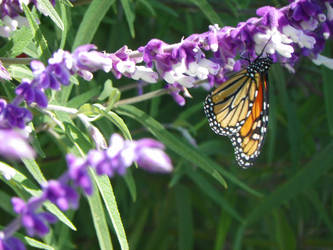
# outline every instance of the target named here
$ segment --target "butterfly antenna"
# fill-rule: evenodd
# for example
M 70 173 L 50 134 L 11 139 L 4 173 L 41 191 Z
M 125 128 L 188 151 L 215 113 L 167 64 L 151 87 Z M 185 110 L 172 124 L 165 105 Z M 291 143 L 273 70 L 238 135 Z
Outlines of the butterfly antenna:
M 265 49 L 270 41 L 271 41 L 272 37 L 273 36 L 271 36 L 266 43 L 260 53 L 258 57 L 256 58 L 260 58 L 263 54 L 265 50 Z

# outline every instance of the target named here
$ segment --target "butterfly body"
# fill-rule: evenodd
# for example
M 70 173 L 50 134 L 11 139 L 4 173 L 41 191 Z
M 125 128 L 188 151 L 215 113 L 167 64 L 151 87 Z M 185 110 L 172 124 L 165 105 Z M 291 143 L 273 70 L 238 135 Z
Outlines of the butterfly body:
M 272 59 L 268 57 L 261 58 L 259 57 L 249 64 L 247 68 L 238 72 L 207 96 L 204 105 L 204 110 L 211 128 L 217 134 L 229 137 L 234 148 L 237 162 L 240 166 L 245 168 L 251 166 L 258 157 L 267 131 L 269 102 L 268 104 L 268 80 L 267 73 L 272 63 Z

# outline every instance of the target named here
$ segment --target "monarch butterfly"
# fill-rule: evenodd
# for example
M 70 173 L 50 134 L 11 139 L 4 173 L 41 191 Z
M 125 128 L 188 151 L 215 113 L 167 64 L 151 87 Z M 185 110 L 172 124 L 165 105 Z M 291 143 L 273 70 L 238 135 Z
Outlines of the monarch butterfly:
M 259 56 L 244 69 L 238 72 L 207 96 L 204 103 L 204 111 L 208 119 L 209 124 L 212 130 L 217 134 L 229 137 L 234 148 L 236 159 L 239 165 L 244 168 L 251 166 L 258 157 L 260 153 L 267 130 L 269 105 L 268 100 L 268 70 L 273 62 L 272 58 Z

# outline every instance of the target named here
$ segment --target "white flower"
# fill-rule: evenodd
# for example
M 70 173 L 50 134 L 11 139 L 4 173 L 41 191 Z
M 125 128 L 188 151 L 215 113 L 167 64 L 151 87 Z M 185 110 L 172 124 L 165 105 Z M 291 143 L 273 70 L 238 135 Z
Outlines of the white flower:
M 132 61 L 121 61 L 117 63 L 116 67 L 119 72 L 123 73 L 127 72 L 131 74 L 134 73 L 136 66 L 135 68 L 135 63 Z
M 303 29 L 304 30 L 309 31 L 313 31 L 318 27 L 318 23 L 319 23 L 316 19 L 312 18 L 308 21 L 302 21 L 300 24 Z
M 217 64 L 213 62 L 210 60 L 203 58 L 198 61 L 198 65 L 202 67 L 207 68 L 208 72 L 213 75 L 216 75 L 218 72 L 220 68 L 219 64 Z M 229 64 L 229 61 L 228 62 Z
M 287 25 L 283 27 L 283 32 L 286 36 L 290 37 L 293 42 L 296 43 L 302 48 L 304 47 L 312 50 L 316 42 L 315 38 L 311 36 L 305 34 L 302 30 L 298 30 L 293 27 L 289 25 Z
M 329 21 L 333 20 L 333 9 L 329 2 L 325 2 L 325 5 L 327 9 L 327 18 Z
M 199 62 L 192 62 L 190 63 L 188 68 L 189 68 L 186 73 L 191 76 L 197 77 L 201 80 L 207 79 L 209 73 L 215 75 L 217 74 L 219 69 L 220 69 L 219 65 L 207 59 L 203 58 L 202 58 L 197 61 Z
M 5 37 L 9 37 L 11 33 L 11 32 L 15 31 L 18 27 L 18 21 L 9 17 L 10 16 L 4 16 L 2 20 L 4 25 L 2 26 L 0 26 L 0 36 Z
M 291 55 L 294 51 L 293 47 L 288 44 L 292 43 L 292 40 L 290 39 L 285 35 L 281 33 L 275 27 L 271 30 L 267 30 L 265 34 L 259 32 L 254 35 L 255 47 L 256 53 L 259 54 L 263 51 L 264 47 L 266 53 L 273 54 L 274 54 L 276 50 L 279 54 L 287 58 L 291 58 Z
M 193 82 L 196 80 L 192 77 L 194 76 L 189 76 L 184 73 L 188 73 L 185 62 L 185 59 L 182 59 L 180 63 L 175 64 L 172 66 L 172 70 L 164 72 L 162 75 L 164 80 L 171 84 L 176 83 L 178 83 L 188 88 L 193 87 Z
M 330 69 L 332 69 L 333 71 L 333 59 L 331 58 L 329 58 L 325 56 L 318 54 L 317 57 L 318 58 L 312 59 L 312 62 L 316 64 L 317 65 L 324 65 Z
M 227 64 L 225 64 L 223 68 L 225 69 L 223 70 L 229 71 L 233 71 L 235 62 L 236 61 L 232 58 L 228 58 L 227 60 Z
M 198 63 L 194 62 L 192 62 L 189 64 L 189 68 L 187 72 L 190 75 L 195 77 L 195 76 L 199 78 L 201 80 L 206 79 L 209 73 L 208 69 L 205 67 L 201 67 Z
M 158 74 L 155 72 L 150 68 L 143 66 L 136 66 L 136 68 L 133 74 L 131 75 L 132 79 L 137 80 L 141 79 L 146 82 L 151 83 L 156 83 L 158 79 Z
M 182 85 L 187 88 L 193 87 L 193 84 L 195 80 L 192 76 L 188 76 L 183 74 L 177 74 L 175 71 L 171 70 L 172 71 L 165 72 L 164 76 L 163 74 L 163 79 L 169 83 L 171 83 L 169 84 L 178 83 Z
M 214 33 L 210 35 L 209 39 L 210 45 L 210 49 L 214 52 L 216 52 L 218 49 L 218 44 L 216 36 L 217 35 L 217 31 L 221 30 L 219 29 L 221 28 L 217 25 L 219 24 L 214 24 L 216 25 L 211 25 L 210 24 L 209 29 Z

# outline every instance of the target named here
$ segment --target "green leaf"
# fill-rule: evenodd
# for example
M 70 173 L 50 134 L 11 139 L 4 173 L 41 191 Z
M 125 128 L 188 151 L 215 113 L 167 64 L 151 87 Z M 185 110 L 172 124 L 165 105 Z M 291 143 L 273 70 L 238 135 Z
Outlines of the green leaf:
M 199 172 L 191 171 L 187 171 L 187 174 L 192 180 L 202 191 L 222 208 L 230 215 L 240 222 L 244 221 L 243 220 L 241 216 L 233 207 L 228 201 L 223 198 L 222 193 L 223 192 L 219 191 L 210 184 Z
M 267 135 L 268 139 L 266 143 L 267 143 L 267 161 L 269 166 L 272 164 L 275 152 L 277 137 L 277 104 L 275 92 L 275 88 L 273 84 L 272 83 L 269 87 L 269 102 L 270 104 L 268 129 L 269 133 L 267 133 Z
M 139 214 L 134 226 L 134 228 L 131 233 L 129 237 L 129 242 L 130 248 L 131 250 L 135 250 L 137 247 L 139 240 L 144 236 L 141 236 L 145 233 L 144 229 L 146 224 L 147 224 L 147 221 L 149 213 L 149 210 L 146 205 L 145 207 L 141 213 Z
M 42 50 L 40 46 L 34 42 L 33 41 L 31 42 L 24 48 L 23 52 L 32 58 L 40 58 L 42 54 Z
M 32 41 L 33 37 L 33 35 L 31 31 L 28 27 L 24 26 L 19 29 L 15 31 L 11 37 L 12 39 L 12 41 L 11 41 L 13 45 L 7 52 L 8 57 L 15 57 L 20 54 L 23 53 L 25 47 Z
M 232 220 L 231 216 L 227 213 L 226 214 L 224 209 L 221 209 L 221 213 L 217 227 L 216 233 L 215 244 L 214 250 L 218 250 L 225 249 L 225 243 L 227 235 L 231 230 L 230 229 L 231 224 Z
M 250 213 L 246 218 L 243 225 L 239 228 L 237 237 L 234 245 L 238 246 L 233 249 L 241 249 L 241 241 L 242 235 L 238 234 L 244 233 L 245 227 L 253 223 L 262 218 L 266 214 L 272 212 L 272 208 L 277 208 L 287 201 L 291 199 L 301 192 L 312 186 L 318 178 L 324 174 L 333 167 L 332 160 L 333 162 L 333 142 L 324 149 L 316 154 L 311 161 L 305 167 L 300 170 L 292 177 L 283 184 L 278 187 L 269 195 L 264 198 Z
M 43 9 L 43 14 L 50 17 L 52 20 L 58 27 L 60 29 L 63 31 L 64 31 L 64 25 L 61 19 L 56 11 L 49 0 L 37 0 L 37 5 L 38 3 L 39 8 Z
M 3 162 L 0 162 L 0 169 L 6 172 L 7 173 L 11 173 L 11 177 L 7 184 L 13 188 L 15 190 L 16 186 L 22 188 L 27 192 L 33 196 L 36 197 L 40 195 L 41 195 L 42 191 L 35 186 L 37 185 L 34 184 L 21 173 L 14 168 L 10 167 L 10 166 Z M 54 214 L 57 218 L 70 228 L 76 232 L 76 228 L 68 218 L 53 204 L 49 202 L 45 202 L 44 205 L 48 211 L 49 211 Z
M 99 86 L 98 88 L 94 87 L 87 91 L 82 93 L 82 94 L 77 95 L 74 97 L 69 101 L 68 102 L 66 106 L 68 107 L 77 108 L 91 100 L 91 99 L 99 94 L 100 90 Z
M 193 238 L 194 234 L 193 225 L 192 211 L 190 197 L 190 193 L 187 187 L 179 185 L 178 184 L 175 188 L 177 206 L 177 210 L 178 220 L 177 218 L 178 226 L 178 249 L 183 250 L 187 250 L 193 249 L 193 244 L 194 240 Z
M 260 204 L 252 211 L 246 219 L 246 223 L 250 224 L 250 223 L 254 222 L 263 216 L 264 213 L 270 212 L 272 208 L 280 206 L 284 202 L 292 198 L 307 188 L 311 187 L 318 178 L 322 175 L 326 173 L 329 169 L 333 167 L 332 160 L 333 162 L 333 142 L 324 149 L 316 154 L 311 161 L 303 168 L 286 182 L 277 188 L 271 194 L 264 198 Z
M 66 134 L 71 141 L 75 144 L 80 153 L 80 155 L 84 155 L 91 149 L 92 145 L 88 137 L 84 134 L 82 132 L 79 128 L 75 127 L 74 125 L 67 122 L 64 122 Z
M 104 99 L 108 98 L 108 101 L 107 106 L 105 110 L 107 113 L 113 107 L 114 103 L 118 102 L 120 98 L 121 93 L 120 92 L 116 87 L 115 89 L 112 85 L 112 81 L 111 80 L 107 80 L 104 85 L 104 88 L 102 92 L 99 96 L 98 99 L 99 101 L 103 101 Z
M 284 250 L 286 249 L 291 250 L 296 249 L 296 238 L 292 228 L 291 227 L 286 217 L 282 211 L 278 210 L 273 213 L 274 217 L 275 227 L 275 234 L 278 244 L 280 250 Z
M 131 35 L 134 39 L 135 35 L 134 26 L 135 15 L 133 11 L 132 11 L 130 7 L 130 3 L 129 0 L 120 0 L 125 13 L 126 18 L 127 20 Z
M 24 65 L 13 64 L 9 66 L 9 69 L 8 69 L 12 77 L 16 80 L 20 82 L 23 79 L 21 78 L 26 78 L 31 80 L 33 77 L 33 75 L 31 71 L 28 67 Z
M 285 111 L 287 115 L 287 119 L 288 137 L 290 145 L 291 151 L 291 156 L 293 163 L 294 167 L 299 166 L 300 152 L 300 129 L 299 122 L 297 117 L 295 105 L 290 99 L 286 87 L 286 78 L 284 73 L 280 65 L 276 65 L 272 70 L 273 77 L 280 94 L 281 94 L 281 102 Z
M 90 4 L 81 22 L 78 30 L 76 34 L 72 48 L 72 50 L 73 50 L 79 46 L 85 44 L 91 43 L 92 40 L 99 26 L 105 15 L 109 9 L 115 2 L 115 0 L 93 0 Z
M 333 75 L 333 71 L 323 66 L 322 65 L 321 70 L 323 77 L 323 91 L 325 104 L 327 117 L 328 124 L 329 130 L 330 135 L 333 136 L 333 97 L 332 99 L 333 87 L 332 83 Z
M 32 128 L 31 136 L 33 140 L 32 141 L 31 143 L 33 147 L 36 152 L 40 157 L 45 158 L 46 156 L 42 148 L 41 149 L 40 141 L 38 140 L 36 131 L 32 122 L 29 126 Z
M 29 246 L 40 249 L 53 250 L 55 249 L 51 246 L 35 239 L 31 238 L 27 236 L 25 236 L 24 239 Z
M 22 159 L 22 161 L 30 173 L 34 178 L 40 185 L 46 182 L 47 181 L 42 172 L 39 166 L 36 161 L 28 159 Z
M 14 213 L 13 208 L 11 202 L 11 198 L 13 198 L 6 193 L 1 190 L 0 191 L 0 200 L 1 200 L 0 204 L 0 208 L 3 210 L 7 213 L 11 215 L 16 215 L 16 213 Z M 0 164 L 1 166 L 1 162 Z M 0 172 L 1 174 L 1 170 Z
M 213 24 L 217 24 L 221 27 L 224 26 L 222 21 L 218 15 L 215 11 L 213 7 L 211 6 L 207 0 L 190 0 L 190 2 L 191 2 L 198 6 L 200 9 L 205 15 L 212 25 Z
M 114 88 L 113 89 L 112 81 L 109 79 L 107 79 L 104 83 L 104 87 L 102 91 L 98 97 L 97 99 L 100 101 L 102 101 L 109 97 L 112 92 Z
M 108 213 L 110 218 L 111 218 L 112 224 L 114 228 L 122 250 L 128 250 L 129 248 L 125 231 L 122 223 L 115 196 L 114 195 L 112 186 L 108 177 L 104 175 L 105 176 L 97 176 L 92 170 L 92 175 L 95 180 L 96 183 L 101 194 Z
M 40 29 L 38 24 L 37 23 L 35 18 L 32 14 L 29 9 L 26 5 L 22 4 L 25 15 L 28 21 L 35 40 L 39 46 L 42 52 L 41 58 L 45 63 L 51 56 L 51 54 L 48 47 L 47 42 Z
M 60 5 L 61 16 L 61 20 L 63 20 L 63 22 L 64 28 L 62 33 L 61 31 L 61 40 L 59 48 L 62 49 L 66 48 L 65 47 L 66 42 L 68 33 L 70 26 L 70 22 L 68 17 L 68 13 L 69 11 L 65 4 L 61 2 Z
M 233 175 L 224 169 L 209 158 L 204 155 L 197 149 L 190 145 L 178 139 L 177 137 L 166 131 L 164 127 L 154 119 L 146 114 L 142 111 L 133 106 L 127 105 L 123 105 L 116 108 L 116 111 L 121 114 L 128 116 L 138 121 L 150 131 L 158 140 L 162 141 L 165 145 L 183 158 L 207 172 L 219 182 L 222 186 L 227 187 L 227 185 L 221 174 L 235 184 L 239 186 L 246 191 L 256 196 L 261 197 L 262 195 L 248 186 Z
M 127 185 L 131 195 L 132 201 L 134 202 L 136 201 L 136 197 L 137 195 L 135 181 L 133 176 L 132 173 L 131 169 L 128 169 L 126 175 L 125 174 L 124 179 Z
M 105 250 L 112 250 L 113 248 L 110 236 L 110 234 L 106 220 L 105 212 L 103 208 L 102 200 L 101 200 L 99 192 L 97 191 L 97 187 L 94 179 L 93 178 L 94 190 L 94 191 L 92 195 L 87 197 L 91 213 L 91 214 L 99 243 L 99 245 L 100 249 Z M 93 169 L 89 169 L 90 173 L 92 174 Z
M 107 112 L 101 109 L 99 109 L 100 114 L 102 115 L 109 120 L 115 125 L 119 128 L 125 138 L 129 140 L 132 140 L 132 138 L 129 130 L 122 118 L 120 117 L 115 113 L 111 111 Z
M 329 230 L 330 230 L 331 235 L 333 235 L 333 223 L 323 204 L 323 203 L 319 198 L 318 194 L 314 190 L 310 190 L 305 193 L 305 194 L 311 202 L 316 210 L 317 212 L 317 213 L 326 225 Z
M 166 13 L 174 17 L 179 17 L 178 12 L 174 11 L 176 10 L 172 8 L 167 5 L 167 4 L 160 1 L 154 0 L 149 0 L 149 2 L 153 7 L 154 9 L 161 10 Z
M 138 3 L 142 4 L 149 12 L 151 16 L 156 17 L 156 12 L 150 2 L 151 1 L 143 0 L 138 0 Z

